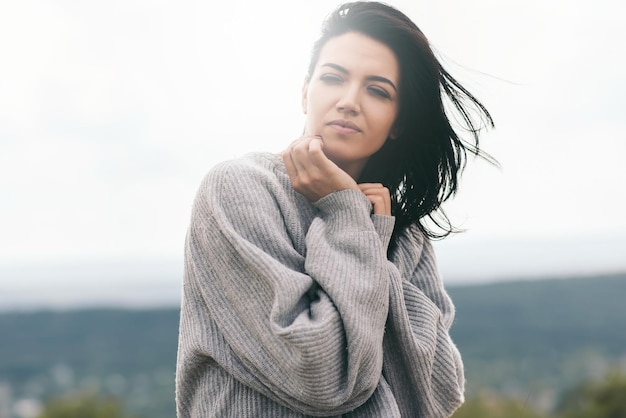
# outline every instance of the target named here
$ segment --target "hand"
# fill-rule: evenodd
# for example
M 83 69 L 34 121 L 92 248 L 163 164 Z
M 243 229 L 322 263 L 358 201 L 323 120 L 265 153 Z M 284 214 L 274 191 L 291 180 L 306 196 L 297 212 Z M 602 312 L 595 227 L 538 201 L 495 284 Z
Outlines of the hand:
M 358 185 L 360 189 L 370 201 L 373 204 L 374 214 L 377 214 L 391 216 L 391 202 L 389 189 L 379 183 L 363 183 Z
M 354 179 L 328 158 L 323 151 L 323 142 L 321 137 L 306 135 L 295 141 L 281 154 L 288 172 L 293 188 L 313 202 L 335 191 L 347 189 L 360 190 Z

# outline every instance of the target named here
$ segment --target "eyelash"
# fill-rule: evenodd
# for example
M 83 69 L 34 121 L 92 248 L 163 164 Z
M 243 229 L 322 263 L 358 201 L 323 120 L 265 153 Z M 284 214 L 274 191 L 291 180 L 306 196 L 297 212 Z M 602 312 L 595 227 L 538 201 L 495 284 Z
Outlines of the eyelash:
M 384 89 L 377 87 L 369 87 L 368 90 L 377 96 L 388 99 L 390 98 L 390 96 Z
M 332 74 L 325 74 L 320 76 L 320 80 L 327 83 L 332 84 L 337 84 L 342 82 L 344 80 L 340 76 Z M 390 99 L 391 97 L 385 90 L 379 87 L 371 86 L 367 88 L 369 92 L 374 95 L 381 98 Z
M 320 75 L 320 80 L 321 80 L 328 83 L 338 83 L 342 81 L 342 79 L 340 76 L 332 74 L 325 74 L 321 76 Z

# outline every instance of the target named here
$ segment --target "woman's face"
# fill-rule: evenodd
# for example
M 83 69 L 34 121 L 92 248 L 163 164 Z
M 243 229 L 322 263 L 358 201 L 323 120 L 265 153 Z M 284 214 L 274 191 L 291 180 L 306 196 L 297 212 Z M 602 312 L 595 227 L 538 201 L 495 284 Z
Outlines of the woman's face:
M 398 111 L 399 68 L 397 60 L 391 49 L 384 44 L 358 32 L 350 32 L 330 39 L 322 48 L 313 73 L 309 81 L 303 86 L 302 104 L 306 117 L 305 134 L 322 136 L 325 155 L 356 179 L 359 175 L 368 158 L 380 149 L 392 132 Z

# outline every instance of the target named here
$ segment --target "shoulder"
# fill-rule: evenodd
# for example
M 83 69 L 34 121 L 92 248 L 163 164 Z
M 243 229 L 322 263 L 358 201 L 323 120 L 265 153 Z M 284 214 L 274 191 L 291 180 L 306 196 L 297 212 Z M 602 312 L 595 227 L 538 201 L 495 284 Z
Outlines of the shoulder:
M 420 256 L 425 247 L 431 247 L 432 245 L 429 238 L 422 232 L 416 224 L 412 224 L 401 231 L 399 231 L 399 235 L 397 241 L 397 250 L 407 252 L 414 255 L 416 258 Z
M 429 238 L 421 231 L 417 225 L 413 224 L 398 232 L 394 248 L 390 258 L 395 265 L 400 268 L 401 272 L 407 275 L 415 269 L 422 258 L 432 252 L 432 245 Z
M 243 208 L 250 208 L 254 207 L 260 210 L 274 208 L 276 200 L 292 199 L 292 190 L 289 178 L 280 155 L 268 153 L 250 153 L 237 158 L 223 161 L 212 167 L 204 177 L 196 194 L 194 204 L 193 213 L 197 215 L 220 212 L 220 208 L 237 206 Z
M 250 153 L 237 158 L 223 161 L 212 167 L 203 178 L 198 191 L 197 198 L 207 195 L 222 198 L 226 195 L 239 195 L 251 193 L 255 195 L 269 189 L 275 190 L 287 188 L 290 184 L 288 176 L 281 156 L 277 154 L 265 153 Z
M 257 183 L 261 181 L 280 181 L 281 178 L 286 176 L 286 171 L 280 155 L 268 153 L 249 153 L 238 158 L 222 161 L 211 168 L 205 176 L 201 184 L 201 188 L 206 187 L 210 188 L 217 185 L 225 186 L 229 185 L 244 186 L 248 183 Z

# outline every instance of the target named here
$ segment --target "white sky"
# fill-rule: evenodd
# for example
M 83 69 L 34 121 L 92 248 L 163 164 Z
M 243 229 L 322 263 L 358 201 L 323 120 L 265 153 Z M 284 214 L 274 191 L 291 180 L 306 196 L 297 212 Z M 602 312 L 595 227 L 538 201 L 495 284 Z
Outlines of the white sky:
M 300 90 L 311 46 L 324 16 L 339 3 L 327 0 L 298 3 L 285 0 L 224 2 L 144 0 L 70 1 L 0 0 L 0 263 L 151 258 L 181 259 L 191 202 L 202 177 L 215 162 L 254 150 L 279 151 L 301 133 Z M 524 240 L 532 242 L 626 236 L 626 159 L 625 74 L 623 6 L 616 1 L 579 2 L 569 0 L 509 2 L 490 0 L 423 1 L 390 1 L 415 20 L 453 73 L 485 103 L 495 118 L 497 129 L 483 137 L 483 144 L 504 166 L 500 171 L 482 162 L 470 164 L 458 198 L 448 206 L 455 221 L 470 230 L 455 242 L 471 246 L 486 240 Z

